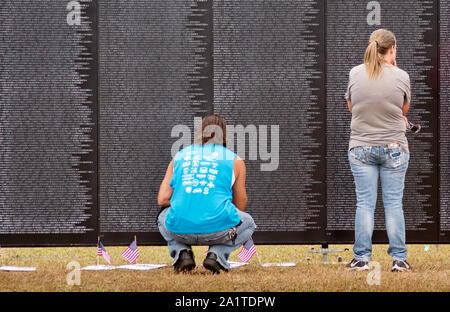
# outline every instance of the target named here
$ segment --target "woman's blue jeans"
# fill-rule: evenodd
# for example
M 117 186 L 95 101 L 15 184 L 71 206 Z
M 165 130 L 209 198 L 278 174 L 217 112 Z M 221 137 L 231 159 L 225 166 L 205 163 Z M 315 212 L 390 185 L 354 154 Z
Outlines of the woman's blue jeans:
M 166 218 L 169 208 L 167 208 L 161 212 L 158 218 L 158 225 L 160 233 L 167 242 L 170 254 L 173 259 L 173 264 L 177 263 L 180 251 L 185 250 L 192 250 L 190 245 L 208 245 L 209 249 L 208 252 L 212 252 L 216 254 L 218 262 L 226 269 L 230 269 L 230 264 L 227 262 L 231 252 L 242 246 L 246 241 L 250 239 L 256 227 L 253 218 L 247 213 L 240 210 L 237 210 L 239 216 L 242 222 L 236 229 L 237 235 L 235 241 L 231 241 L 228 235 L 229 229 L 218 232 L 205 234 L 176 234 L 169 231 L 165 225 Z
M 355 184 L 357 202 L 356 206 L 355 227 L 355 241 L 353 249 L 355 260 L 367 261 L 371 258 L 372 250 L 372 237 L 374 226 L 374 215 L 377 199 L 378 178 L 381 178 L 382 193 L 382 197 L 385 213 L 386 230 L 388 235 L 389 243 L 388 254 L 392 256 L 393 260 L 406 260 L 407 254 L 407 249 L 405 243 L 405 224 L 402 204 L 405 176 L 408 167 L 409 157 L 409 153 L 405 152 L 398 147 L 390 148 L 387 146 L 375 146 L 371 147 L 356 147 L 351 149 L 348 153 L 348 157 Z

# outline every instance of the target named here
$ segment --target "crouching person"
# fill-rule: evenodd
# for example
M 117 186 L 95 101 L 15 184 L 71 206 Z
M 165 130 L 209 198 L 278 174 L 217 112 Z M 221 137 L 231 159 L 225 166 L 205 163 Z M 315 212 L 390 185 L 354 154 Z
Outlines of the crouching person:
M 161 184 L 158 196 L 158 204 L 162 207 L 169 207 L 162 211 L 158 217 L 158 225 L 160 233 L 167 242 L 170 254 L 174 260 L 173 264 L 175 272 L 183 272 L 192 270 L 195 266 L 194 255 L 190 245 L 208 245 L 209 247 L 203 266 L 213 273 L 230 270 L 228 259 L 231 252 L 241 246 L 251 238 L 256 226 L 251 216 L 244 211 L 247 201 L 245 185 L 246 177 L 246 169 L 244 161 L 226 147 L 226 121 L 218 115 L 211 115 L 204 118 L 201 125 L 195 135 L 194 144 L 179 151 L 171 161 Z

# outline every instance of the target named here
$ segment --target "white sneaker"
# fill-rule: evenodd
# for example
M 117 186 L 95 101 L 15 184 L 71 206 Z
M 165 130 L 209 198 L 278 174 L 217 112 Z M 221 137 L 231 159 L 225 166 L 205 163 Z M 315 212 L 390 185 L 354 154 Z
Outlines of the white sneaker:
M 411 266 L 408 264 L 406 260 L 395 260 L 394 259 L 393 264 L 391 271 L 394 272 L 400 272 L 407 271 L 411 270 Z
M 350 263 L 346 265 L 346 268 L 349 270 L 355 270 L 360 271 L 365 270 L 369 270 L 370 268 L 368 264 L 368 261 L 364 261 L 353 259 Z

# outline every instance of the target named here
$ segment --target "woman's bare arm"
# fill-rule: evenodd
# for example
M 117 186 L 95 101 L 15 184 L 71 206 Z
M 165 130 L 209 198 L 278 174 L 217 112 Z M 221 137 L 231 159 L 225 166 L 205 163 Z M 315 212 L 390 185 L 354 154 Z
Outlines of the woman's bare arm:
M 247 197 L 245 183 L 246 185 L 246 167 L 244 161 L 237 155 L 234 165 L 235 181 L 232 188 L 233 194 L 233 203 L 239 210 L 244 211 L 248 200 Z
M 410 107 L 410 103 L 403 105 L 402 110 L 403 115 L 406 116 L 407 112 L 408 112 Z
M 166 171 L 166 173 L 160 186 L 159 192 L 158 195 L 158 205 L 162 207 L 166 207 L 170 206 L 170 200 L 172 196 L 174 189 L 170 186 L 170 182 L 172 177 L 173 171 L 174 160 L 172 159 Z
M 348 101 L 347 102 L 348 108 L 351 114 L 352 112 L 352 104 L 350 100 Z

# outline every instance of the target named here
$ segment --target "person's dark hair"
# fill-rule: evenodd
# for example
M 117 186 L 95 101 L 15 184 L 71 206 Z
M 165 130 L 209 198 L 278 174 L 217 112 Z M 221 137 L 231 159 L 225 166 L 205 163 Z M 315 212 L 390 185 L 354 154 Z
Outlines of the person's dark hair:
M 226 147 L 226 122 L 224 118 L 217 114 L 213 114 L 207 116 L 203 118 L 200 127 L 196 131 L 194 137 L 194 144 L 201 145 L 207 144 L 211 144 L 222 145 Z

